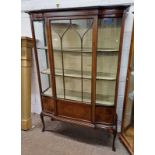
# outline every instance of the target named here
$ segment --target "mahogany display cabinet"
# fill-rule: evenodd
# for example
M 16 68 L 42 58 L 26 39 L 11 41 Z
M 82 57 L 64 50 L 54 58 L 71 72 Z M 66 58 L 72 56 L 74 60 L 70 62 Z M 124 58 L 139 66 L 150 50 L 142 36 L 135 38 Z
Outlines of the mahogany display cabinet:
M 116 107 L 117 103 L 118 87 L 120 67 L 123 35 L 124 27 L 124 11 L 128 6 L 112 6 L 108 7 L 92 7 L 56 9 L 26 11 L 30 14 L 32 32 L 35 48 L 34 46 L 37 67 L 38 77 L 42 108 L 41 117 L 43 125 L 43 132 L 45 128 L 44 116 L 48 116 L 55 120 L 71 123 L 88 127 L 105 129 L 113 134 L 113 140 L 112 149 L 115 150 L 115 140 L 117 132 L 117 120 Z

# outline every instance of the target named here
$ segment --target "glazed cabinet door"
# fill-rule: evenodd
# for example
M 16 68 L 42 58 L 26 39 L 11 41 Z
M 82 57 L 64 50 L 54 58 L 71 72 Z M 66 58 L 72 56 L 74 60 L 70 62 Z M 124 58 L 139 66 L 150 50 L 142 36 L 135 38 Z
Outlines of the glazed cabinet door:
M 49 20 L 52 49 L 51 49 L 53 57 L 54 63 L 54 75 L 56 87 L 55 86 L 56 94 L 56 98 L 59 99 L 75 101 L 83 103 L 91 104 L 91 97 L 92 63 L 92 38 L 93 22 L 93 18 L 91 17 L 73 17 L 69 17 L 61 19 L 57 18 L 53 18 Z

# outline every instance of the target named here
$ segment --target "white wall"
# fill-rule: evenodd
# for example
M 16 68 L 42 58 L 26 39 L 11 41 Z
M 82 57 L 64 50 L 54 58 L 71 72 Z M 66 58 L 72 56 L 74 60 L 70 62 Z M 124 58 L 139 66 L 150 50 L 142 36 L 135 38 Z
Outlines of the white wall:
M 61 8 L 63 5 L 63 8 L 68 7 L 92 6 L 97 6 L 110 5 L 129 4 L 133 4 L 133 0 L 125 0 L 127 1 L 121 0 L 84 0 L 69 0 L 43 0 L 45 1 L 39 0 L 22 0 L 22 4 L 21 9 L 22 13 L 21 18 L 21 35 L 23 36 L 27 36 L 32 37 L 30 23 L 29 16 L 22 11 L 24 10 L 39 9 L 52 8 L 56 8 L 56 4 L 59 3 Z M 125 27 L 123 45 L 122 57 L 120 75 L 120 79 L 118 95 L 118 105 L 117 109 L 118 119 L 118 131 L 120 131 L 121 127 L 122 110 L 124 97 L 125 85 L 127 69 L 129 52 L 131 37 L 132 28 L 133 20 L 133 15 L 131 12 L 133 11 L 133 7 L 131 6 L 128 12 L 125 17 Z M 32 112 L 39 113 L 40 113 L 41 109 L 39 94 L 38 82 L 37 78 L 35 62 L 35 61 L 33 56 L 32 76 L 32 95 L 31 102 Z
M 74 7 L 91 6 L 101 6 L 105 5 L 103 6 L 110 5 L 118 5 L 133 4 L 133 0 L 22 0 L 22 7 L 21 5 L 22 10 L 28 10 L 39 9 L 52 8 L 56 8 L 56 4 L 60 4 L 60 8 Z

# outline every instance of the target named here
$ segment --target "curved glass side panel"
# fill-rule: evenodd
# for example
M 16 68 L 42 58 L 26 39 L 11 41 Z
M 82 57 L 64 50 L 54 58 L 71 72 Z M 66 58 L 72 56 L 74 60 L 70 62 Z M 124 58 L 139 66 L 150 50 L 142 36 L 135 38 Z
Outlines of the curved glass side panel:
M 37 53 L 39 65 L 40 76 L 41 82 L 41 89 L 42 95 L 47 96 L 52 96 L 52 83 L 50 79 L 51 79 L 50 76 L 50 71 L 48 55 L 48 50 L 46 40 L 46 36 L 45 23 L 42 19 L 41 21 L 35 21 L 33 22 L 34 26 L 35 34 L 36 43 Z

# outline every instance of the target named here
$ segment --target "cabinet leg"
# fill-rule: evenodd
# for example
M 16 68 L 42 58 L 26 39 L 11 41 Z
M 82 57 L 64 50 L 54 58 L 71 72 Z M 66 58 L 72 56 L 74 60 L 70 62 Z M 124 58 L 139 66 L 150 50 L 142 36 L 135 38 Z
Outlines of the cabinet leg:
M 45 130 L 45 125 L 43 113 L 41 111 L 40 116 L 42 123 L 43 126 L 42 131 L 43 133 Z
M 116 151 L 115 142 L 117 134 L 117 113 L 114 119 L 114 123 L 115 127 L 113 129 L 113 139 L 112 150 L 115 151 Z
M 112 150 L 115 151 L 116 151 L 115 142 L 116 137 L 117 135 L 117 131 L 115 129 L 113 132 L 113 139 Z

